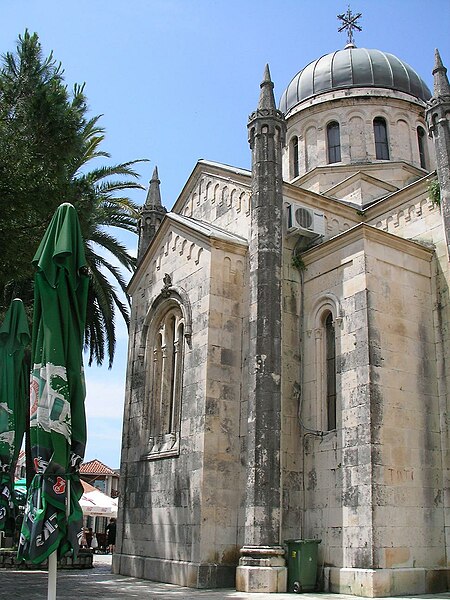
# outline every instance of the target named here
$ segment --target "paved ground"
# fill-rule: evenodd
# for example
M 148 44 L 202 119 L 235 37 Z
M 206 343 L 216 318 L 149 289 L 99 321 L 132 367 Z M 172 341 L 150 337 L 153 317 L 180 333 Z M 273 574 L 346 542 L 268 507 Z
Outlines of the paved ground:
M 355 600 L 354 596 L 331 594 L 250 594 L 237 592 L 233 590 L 196 590 L 111 574 L 111 556 L 94 556 L 94 569 L 71 571 L 58 571 L 57 600 L 111 600 L 141 598 L 145 600 L 178 600 L 182 599 L 221 600 L 227 599 L 242 600 L 292 600 L 297 597 L 307 600 Z M 45 600 L 47 596 L 47 573 L 38 571 L 22 571 L 0 570 L 0 598 L 10 600 Z M 405 597 L 385 600 L 426 599 L 441 600 L 450 599 L 450 593 L 434 595 L 406 596 Z

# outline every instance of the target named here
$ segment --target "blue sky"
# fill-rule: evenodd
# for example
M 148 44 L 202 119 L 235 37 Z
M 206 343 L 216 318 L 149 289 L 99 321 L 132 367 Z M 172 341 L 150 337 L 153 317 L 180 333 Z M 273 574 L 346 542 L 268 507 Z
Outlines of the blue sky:
M 141 182 L 146 185 L 156 164 L 159 170 L 163 203 L 170 209 L 198 159 L 203 158 L 246 168 L 250 166 L 246 126 L 248 114 L 256 107 L 265 62 L 269 63 L 277 100 L 295 74 L 308 63 L 322 55 L 344 47 L 347 38 L 338 29 L 337 14 L 347 11 L 347 1 L 320 0 L 2 0 L 1 5 L 1 53 L 14 49 L 18 35 L 26 29 L 38 33 L 45 53 L 53 50 L 55 58 L 63 64 L 67 84 L 84 83 L 92 115 L 102 114 L 101 124 L 106 130 L 104 149 L 111 153 L 111 164 L 142 157 L 150 160 L 140 166 Z M 450 69 L 450 1 L 444 0 L 352 0 L 352 12 L 362 12 L 362 32 L 355 35 L 356 46 L 390 51 L 411 65 L 431 88 L 434 48 L 438 47 L 444 62 Z M 119 322 L 117 357 L 113 369 L 86 367 L 87 387 L 88 443 L 85 460 L 98 458 L 111 467 L 119 467 L 126 362 L 127 332 Z M 136 247 L 136 240 L 131 236 L 123 238 L 130 248 Z M 134 195 L 136 202 L 144 203 L 145 191 Z

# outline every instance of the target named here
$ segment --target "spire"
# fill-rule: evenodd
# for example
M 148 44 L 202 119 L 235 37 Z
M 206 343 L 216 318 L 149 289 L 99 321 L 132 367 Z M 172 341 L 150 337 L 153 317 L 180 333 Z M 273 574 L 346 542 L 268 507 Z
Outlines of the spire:
M 158 177 L 158 171 L 157 166 L 155 166 L 149 187 L 145 203 L 144 205 L 144 209 L 158 208 L 162 206 L 160 190 L 160 181 Z
M 450 112 L 450 88 L 447 74 L 447 70 L 443 64 L 438 50 L 436 48 L 435 53 L 435 64 L 432 72 L 434 77 L 434 94 L 428 103 L 426 114 L 426 118 L 429 132 L 434 142 L 436 158 L 436 168 L 440 192 L 440 205 L 443 222 L 449 260 L 450 258 L 450 125 L 448 119 L 448 115 Z
M 158 175 L 158 168 L 155 166 L 152 177 L 149 184 L 146 200 L 140 212 L 139 229 L 138 260 L 142 258 L 155 235 L 167 211 L 162 205 L 160 189 L 160 181 Z
M 261 90 L 257 108 L 254 112 L 250 114 L 248 122 L 249 138 L 250 147 L 253 148 L 254 139 L 256 135 L 261 133 L 261 128 L 263 124 L 269 127 L 273 136 L 276 130 L 280 136 L 281 143 L 284 143 L 286 126 L 283 114 L 276 106 L 274 91 L 274 85 L 271 79 L 270 71 L 267 63 L 264 70 L 263 80 L 260 85 Z
M 263 80 L 260 85 L 261 89 L 258 107 L 259 110 L 264 109 L 272 110 L 276 110 L 275 99 L 273 89 L 274 89 L 274 85 L 271 79 L 270 72 L 268 63 L 267 65 L 266 63 Z
M 447 69 L 443 64 L 438 48 L 435 51 L 435 62 L 434 67 L 432 73 L 434 77 L 434 97 L 450 96 L 450 87 L 447 75 Z

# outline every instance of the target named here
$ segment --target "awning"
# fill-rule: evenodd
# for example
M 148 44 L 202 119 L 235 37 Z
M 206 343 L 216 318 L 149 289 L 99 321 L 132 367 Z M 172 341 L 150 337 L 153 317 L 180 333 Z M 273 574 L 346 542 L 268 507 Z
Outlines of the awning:
M 117 498 L 111 498 L 96 488 L 87 483 L 82 480 L 83 494 L 80 500 L 80 505 L 85 516 L 113 517 L 117 518 L 117 508 L 118 502 Z

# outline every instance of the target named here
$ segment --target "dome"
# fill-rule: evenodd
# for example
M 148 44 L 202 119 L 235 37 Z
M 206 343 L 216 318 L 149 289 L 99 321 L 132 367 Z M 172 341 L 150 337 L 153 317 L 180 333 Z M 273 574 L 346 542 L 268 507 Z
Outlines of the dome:
M 392 54 L 373 49 L 357 48 L 351 46 L 326 55 L 310 63 L 294 77 L 283 94 L 280 101 L 280 110 L 285 113 L 304 100 L 322 93 L 342 89 L 362 87 L 384 88 L 400 91 L 411 95 L 423 101 L 431 99 L 431 92 L 425 83 L 412 67 Z

